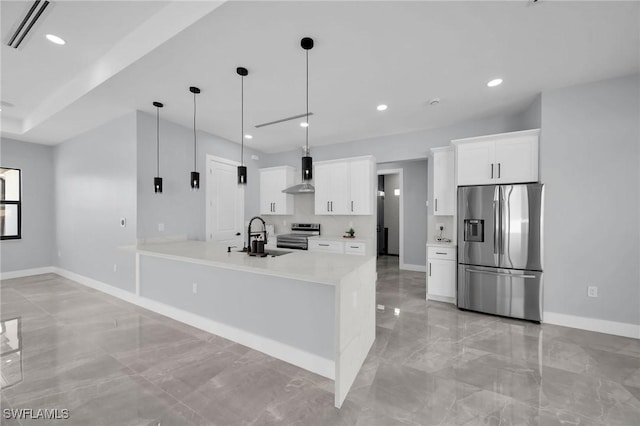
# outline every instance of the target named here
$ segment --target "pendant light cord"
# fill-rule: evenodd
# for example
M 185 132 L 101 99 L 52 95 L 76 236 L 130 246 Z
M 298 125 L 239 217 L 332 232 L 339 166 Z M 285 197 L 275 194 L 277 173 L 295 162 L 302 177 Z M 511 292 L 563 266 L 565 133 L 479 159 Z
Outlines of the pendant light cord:
M 308 60 L 309 50 L 306 50 L 306 124 L 307 122 L 306 131 L 306 149 L 305 156 L 309 156 L 308 140 L 309 122 L 309 69 Z
M 159 107 L 155 107 L 157 108 L 157 174 L 156 176 L 160 177 L 159 172 Z
M 194 115 L 193 122 L 194 142 L 194 171 L 197 171 L 196 162 L 197 153 L 196 136 L 196 93 L 194 93 Z
M 244 76 L 241 76 L 241 163 L 243 167 L 244 165 Z

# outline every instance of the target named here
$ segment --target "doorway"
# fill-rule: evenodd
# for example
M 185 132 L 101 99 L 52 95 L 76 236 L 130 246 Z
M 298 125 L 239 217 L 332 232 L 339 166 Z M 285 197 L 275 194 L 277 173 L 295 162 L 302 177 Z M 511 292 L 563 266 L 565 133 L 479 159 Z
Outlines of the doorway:
M 386 170 L 378 170 L 377 214 L 377 251 L 378 257 L 383 256 L 390 256 L 397 257 L 399 265 L 403 265 L 404 253 L 404 231 L 403 208 L 403 169 L 388 169 Z
M 206 201 L 206 240 L 218 242 L 227 245 L 234 245 L 238 247 L 242 247 L 244 239 L 244 186 L 237 183 L 237 167 L 240 163 L 207 154 Z

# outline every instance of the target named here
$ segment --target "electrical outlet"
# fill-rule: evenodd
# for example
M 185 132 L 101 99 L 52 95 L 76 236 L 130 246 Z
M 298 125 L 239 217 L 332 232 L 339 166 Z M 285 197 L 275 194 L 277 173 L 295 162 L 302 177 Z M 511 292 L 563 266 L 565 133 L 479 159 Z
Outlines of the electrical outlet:
M 118 266 L 119 265 L 115 264 L 113 266 L 113 271 L 114 273 L 118 271 Z
M 444 230 L 444 224 L 442 223 L 437 223 L 436 226 L 436 231 Z
M 165 231 L 165 227 L 164 223 L 159 223 L 158 226 L 158 230 L 159 232 L 163 232 Z
M 197 294 L 198 290 L 198 284 L 196 283 L 192 283 L 192 290 L 193 294 Z
M 588 286 L 588 297 L 598 297 L 598 287 L 596 286 Z

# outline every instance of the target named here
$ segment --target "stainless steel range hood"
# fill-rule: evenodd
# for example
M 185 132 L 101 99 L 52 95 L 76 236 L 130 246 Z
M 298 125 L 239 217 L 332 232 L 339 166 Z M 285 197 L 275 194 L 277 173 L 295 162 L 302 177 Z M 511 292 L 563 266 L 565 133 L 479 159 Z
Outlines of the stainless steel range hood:
M 309 182 L 303 182 L 290 187 L 289 187 L 281 191 L 284 193 L 293 194 L 303 194 L 314 193 L 315 189 L 313 185 Z

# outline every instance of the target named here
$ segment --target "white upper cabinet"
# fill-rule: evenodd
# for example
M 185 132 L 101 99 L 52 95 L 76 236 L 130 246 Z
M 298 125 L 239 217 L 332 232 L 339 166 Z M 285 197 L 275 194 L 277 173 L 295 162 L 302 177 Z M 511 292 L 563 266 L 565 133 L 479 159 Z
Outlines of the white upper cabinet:
M 434 194 L 433 205 L 434 215 L 446 215 L 450 216 L 455 214 L 455 209 L 454 198 L 455 200 L 454 152 L 453 147 L 445 147 L 443 148 L 432 148 L 433 158 L 433 182 Z
M 526 182 L 538 182 L 538 157 L 539 129 L 455 140 L 451 143 L 456 147 L 457 165 L 457 185 L 461 186 L 466 185 L 499 184 Z
M 288 166 L 276 167 L 260 169 L 260 214 L 265 215 L 290 215 L 294 214 L 294 195 L 282 193 L 282 190 L 294 184 L 295 178 L 295 168 Z
M 314 168 L 315 202 L 315 215 L 373 215 L 374 196 L 375 163 L 373 157 L 360 157 L 356 158 L 327 161 L 315 163 Z

